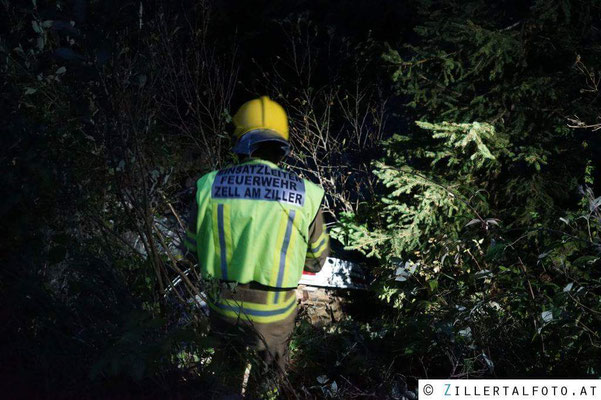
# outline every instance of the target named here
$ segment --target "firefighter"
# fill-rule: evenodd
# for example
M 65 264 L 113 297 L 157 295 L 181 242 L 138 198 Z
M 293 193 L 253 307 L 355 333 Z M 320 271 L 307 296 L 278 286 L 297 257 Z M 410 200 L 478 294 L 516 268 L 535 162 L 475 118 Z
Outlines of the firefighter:
M 321 207 L 324 191 L 321 187 L 277 165 L 288 155 L 290 148 L 287 116 L 283 108 L 267 96 L 245 102 L 233 117 L 235 127 L 233 152 L 239 155 L 240 163 L 204 175 L 198 180 L 194 207 L 185 242 L 188 252 L 195 254 L 203 278 L 218 283 L 215 290 L 209 290 L 210 323 L 211 333 L 218 341 L 212 363 L 215 373 L 222 383 L 237 391 L 241 388 L 245 364 L 245 349 L 251 349 L 263 365 L 251 368 L 251 379 L 262 385 L 270 373 L 283 377 L 288 359 L 290 337 L 294 327 L 297 310 L 296 288 L 304 270 L 319 273 L 329 253 L 329 240 Z

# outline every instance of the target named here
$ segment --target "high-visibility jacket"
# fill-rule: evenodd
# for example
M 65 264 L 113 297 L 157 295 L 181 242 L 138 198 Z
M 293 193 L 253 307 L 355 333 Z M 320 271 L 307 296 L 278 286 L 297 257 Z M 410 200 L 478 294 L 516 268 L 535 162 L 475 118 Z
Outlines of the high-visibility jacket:
M 192 229 L 187 234 L 190 248 L 195 248 L 201 273 L 205 278 L 212 278 L 244 284 L 255 282 L 270 288 L 284 289 L 297 287 L 307 259 L 320 258 L 328 248 L 328 237 L 324 226 L 320 238 L 309 238 L 309 227 L 316 218 L 324 195 L 322 188 L 288 170 L 281 169 L 271 162 L 259 159 L 252 159 L 243 163 L 206 174 L 197 182 L 196 205 L 198 211 Z M 248 314 L 256 321 L 269 322 L 285 316 L 281 311 L 293 311 L 297 299 L 284 292 L 275 290 L 268 293 L 266 299 L 243 308 L 235 299 L 224 298 L 208 304 L 217 312 L 234 317 L 241 312 Z

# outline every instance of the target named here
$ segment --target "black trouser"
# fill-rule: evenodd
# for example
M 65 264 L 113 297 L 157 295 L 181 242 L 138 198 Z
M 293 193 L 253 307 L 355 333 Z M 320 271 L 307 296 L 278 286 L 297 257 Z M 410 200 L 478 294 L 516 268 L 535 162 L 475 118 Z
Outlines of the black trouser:
M 290 338 L 294 328 L 297 311 L 296 304 L 291 314 L 281 321 L 266 323 L 260 323 L 249 321 L 243 314 L 238 318 L 228 317 L 212 311 L 210 315 L 211 336 L 215 339 L 215 353 L 211 365 L 216 376 L 221 385 L 232 393 L 240 393 L 244 376 L 246 365 L 250 362 L 252 366 L 247 392 L 260 391 L 265 391 L 284 376 L 289 358 L 289 346 Z M 252 293 L 258 290 L 245 287 L 237 287 L 237 298 L 243 297 L 256 298 L 259 293 Z M 295 296 L 294 290 L 286 296 Z

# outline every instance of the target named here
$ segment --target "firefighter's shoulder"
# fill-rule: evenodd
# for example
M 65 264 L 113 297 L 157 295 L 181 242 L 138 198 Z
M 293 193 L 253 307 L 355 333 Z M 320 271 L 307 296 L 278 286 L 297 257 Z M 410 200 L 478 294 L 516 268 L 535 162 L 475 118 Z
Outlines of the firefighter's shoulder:
M 215 176 L 219 171 L 220 170 L 213 170 L 201 176 L 197 181 L 197 188 L 203 188 L 208 182 L 212 182 Z

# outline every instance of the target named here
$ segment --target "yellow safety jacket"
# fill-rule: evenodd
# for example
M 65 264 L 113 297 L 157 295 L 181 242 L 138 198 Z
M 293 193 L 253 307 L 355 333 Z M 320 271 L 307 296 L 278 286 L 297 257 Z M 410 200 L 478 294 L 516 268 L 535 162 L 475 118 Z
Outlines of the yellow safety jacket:
M 212 278 L 244 284 L 252 282 L 278 289 L 295 288 L 300 280 L 307 256 L 318 256 L 327 241 L 327 235 L 324 229 L 322 241 L 314 244 L 309 242 L 309 227 L 317 215 L 324 193 L 322 188 L 288 170 L 281 169 L 271 162 L 259 159 L 252 159 L 243 163 L 206 174 L 197 183 L 196 201 L 198 210 L 194 232 L 188 232 L 188 240 L 195 244 L 201 273 L 204 278 Z M 283 318 L 295 309 L 296 296 L 282 295 L 280 291 L 275 290 L 268 293 L 268 298 L 258 303 L 241 302 L 222 298 L 208 303 L 214 311 L 233 317 L 241 313 L 258 322 L 270 322 Z

